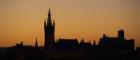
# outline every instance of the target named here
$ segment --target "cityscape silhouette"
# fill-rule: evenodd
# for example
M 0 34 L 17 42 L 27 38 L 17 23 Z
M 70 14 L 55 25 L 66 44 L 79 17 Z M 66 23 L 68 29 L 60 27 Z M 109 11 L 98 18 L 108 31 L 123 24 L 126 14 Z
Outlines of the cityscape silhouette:
M 116 37 L 112 37 L 108 36 L 105 34 L 101 37 L 99 42 L 97 44 L 94 40 L 93 44 L 89 42 L 89 43 L 84 41 L 84 39 L 79 42 L 78 41 L 77 39 L 71 39 L 61 38 L 56 41 L 55 40 L 55 23 L 51 18 L 51 10 L 49 9 L 48 15 L 48 19 L 44 21 L 44 33 L 45 39 L 44 46 L 38 46 L 38 42 L 37 38 L 36 38 L 34 46 L 26 46 L 23 44 L 24 42 L 19 43 L 21 44 L 16 44 L 16 46 L 14 46 L 6 48 L 7 47 L 0 48 L 0 59 L 3 60 L 140 60 L 140 49 L 139 47 L 135 48 L 135 44 L 134 39 L 128 39 L 125 37 L 125 33 L 123 29 L 118 30 L 117 35 Z

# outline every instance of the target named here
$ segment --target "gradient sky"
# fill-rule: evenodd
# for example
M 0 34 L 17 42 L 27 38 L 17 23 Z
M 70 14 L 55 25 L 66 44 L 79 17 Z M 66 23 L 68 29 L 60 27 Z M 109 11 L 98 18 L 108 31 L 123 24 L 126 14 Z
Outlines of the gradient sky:
M 140 47 L 140 0 L 0 0 L 0 47 L 5 47 L 12 46 L 23 41 L 25 45 L 34 45 L 36 37 L 38 38 L 39 45 L 43 46 L 44 42 L 44 36 L 43 25 L 44 21 L 47 17 L 48 9 L 50 6 L 52 14 L 52 19 L 54 19 L 56 23 L 56 34 L 55 32 L 56 39 L 63 38 L 78 38 L 79 42 L 83 37 L 87 42 L 93 42 L 95 39 L 97 43 L 100 37 L 102 37 L 102 34 L 106 34 L 109 36 L 117 36 L 117 32 L 120 28 L 125 30 L 125 37 L 128 39 L 135 39 L 136 44 L 135 45 Z

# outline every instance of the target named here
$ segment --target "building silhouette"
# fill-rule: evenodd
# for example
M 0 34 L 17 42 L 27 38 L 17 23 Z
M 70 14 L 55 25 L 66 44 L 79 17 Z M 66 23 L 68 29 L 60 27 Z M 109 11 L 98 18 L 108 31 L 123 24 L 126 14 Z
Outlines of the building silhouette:
M 45 42 L 44 47 L 47 48 L 52 48 L 55 42 L 55 37 L 54 39 L 55 31 L 55 22 L 52 23 L 51 14 L 50 8 L 49 10 L 48 16 L 47 23 L 46 25 L 46 21 L 45 19 L 44 26 L 45 38 Z
M 3 60 L 140 60 L 140 47 L 136 47 L 138 48 L 134 49 L 134 39 L 126 39 L 125 36 L 124 30 L 122 30 L 122 29 L 118 31 L 118 36 L 116 37 L 112 37 L 106 36 L 104 33 L 102 38 L 100 38 L 99 43 L 96 43 L 94 39 L 93 44 L 90 42 L 85 42 L 83 38 L 79 43 L 77 39 L 71 39 L 61 38 L 55 41 L 55 23 L 51 18 L 51 11 L 49 8 L 48 17 L 44 22 L 44 35 L 45 37 L 44 42 L 44 46 L 38 46 L 38 39 L 36 38 L 34 46 L 27 46 L 22 43 L 24 42 L 19 43 L 14 46 L 6 48 L 0 48 L 0 59 Z
M 113 48 L 121 50 L 133 50 L 134 48 L 134 39 L 127 40 L 124 36 L 124 31 L 122 29 L 118 31 L 118 37 L 111 37 L 107 36 L 104 34 L 102 38 L 100 40 L 99 45 L 110 48 Z

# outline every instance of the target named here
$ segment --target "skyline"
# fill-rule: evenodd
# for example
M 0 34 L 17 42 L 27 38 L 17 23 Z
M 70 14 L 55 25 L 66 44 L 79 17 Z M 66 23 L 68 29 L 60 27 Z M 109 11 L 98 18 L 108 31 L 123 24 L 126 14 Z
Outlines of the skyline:
M 140 11 L 139 4 L 137 5 L 136 3 L 140 2 L 140 1 L 136 2 L 136 0 L 132 1 L 134 2 L 127 0 L 129 1 L 124 0 L 122 1 L 118 1 L 114 0 L 110 2 L 110 0 L 105 1 L 103 2 L 95 0 L 94 1 L 94 2 L 91 0 L 86 1 L 86 2 L 83 0 L 79 0 L 73 1 L 75 0 L 70 1 L 66 1 L 62 0 L 58 1 L 45 0 L 37 1 L 38 0 L 32 1 L 33 0 L 26 1 L 22 1 L 12 0 L 14 1 L 4 3 L 0 5 L 0 8 L 2 8 L 0 17 L 0 28 L 1 26 L 0 33 L 0 43 L 1 43 L 0 47 L 7 46 L 12 46 L 16 44 L 14 43 L 18 43 L 22 41 L 23 41 L 25 45 L 34 45 L 36 37 L 38 38 L 39 45 L 43 45 L 44 41 L 43 23 L 46 18 L 47 18 L 48 9 L 50 6 L 52 13 L 52 18 L 55 20 L 56 24 L 56 31 L 55 36 L 56 34 L 56 39 L 63 38 L 78 38 L 78 40 L 81 40 L 83 38 L 88 41 L 92 41 L 96 40 L 97 43 L 100 37 L 102 37 L 102 34 L 106 34 L 110 36 L 116 36 L 117 33 L 115 32 L 118 31 L 120 29 L 124 29 L 125 31 L 126 39 L 133 38 L 135 39 L 137 47 L 138 46 L 140 46 L 140 45 L 137 44 L 140 43 L 139 38 L 140 40 L 139 36 L 140 32 L 138 31 L 140 30 L 139 26 L 140 18 L 139 19 L 140 14 L 139 9 Z M 125 2 L 124 6 L 120 4 L 124 4 L 123 3 Z M 115 3 L 117 4 L 113 4 L 113 2 Z M 76 3 L 71 3 L 74 2 Z M 7 4 L 10 3 L 12 4 Z M 76 6 L 71 6 L 74 5 Z

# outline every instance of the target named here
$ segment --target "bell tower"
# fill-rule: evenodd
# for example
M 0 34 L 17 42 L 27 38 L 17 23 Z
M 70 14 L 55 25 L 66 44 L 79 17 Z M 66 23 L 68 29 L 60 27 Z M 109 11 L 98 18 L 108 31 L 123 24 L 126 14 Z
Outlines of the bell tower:
M 46 21 L 45 19 L 44 26 L 45 38 L 45 42 L 44 47 L 47 48 L 52 48 L 54 46 L 55 40 L 54 36 L 55 34 L 55 22 L 52 22 L 51 16 L 51 12 L 50 9 L 49 9 L 47 21 L 47 25 L 46 22 Z

